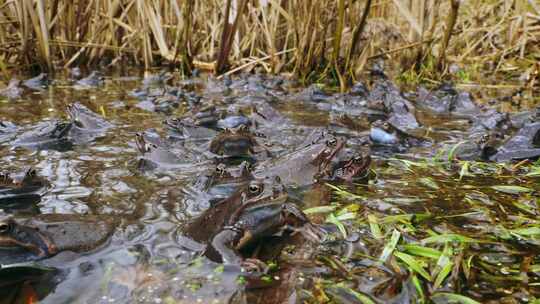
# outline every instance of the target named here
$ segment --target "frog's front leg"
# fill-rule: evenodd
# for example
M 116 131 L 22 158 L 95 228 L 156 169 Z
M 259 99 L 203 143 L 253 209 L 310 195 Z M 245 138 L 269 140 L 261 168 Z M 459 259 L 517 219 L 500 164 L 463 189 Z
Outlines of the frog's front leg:
M 212 240 L 212 245 L 221 257 L 224 264 L 228 264 L 241 265 L 242 259 L 240 255 L 235 248 L 234 244 L 239 240 L 240 236 L 240 231 L 233 228 L 228 228 L 230 229 L 225 229 L 218 233 Z
M 240 265 L 246 272 L 253 272 L 266 273 L 268 270 L 268 266 L 263 262 L 255 258 L 243 259 L 236 248 L 238 243 L 242 240 L 243 234 L 241 230 L 235 227 L 231 227 L 225 229 L 217 234 L 212 241 L 212 245 L 214 248 L 220 255 L 224 264 Z

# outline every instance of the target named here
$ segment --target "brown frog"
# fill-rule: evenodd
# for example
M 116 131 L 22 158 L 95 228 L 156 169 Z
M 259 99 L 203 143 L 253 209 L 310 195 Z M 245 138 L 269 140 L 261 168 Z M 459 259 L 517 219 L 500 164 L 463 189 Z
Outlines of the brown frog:
M 8 264 L 39 260 L 51 257 L 62 251 L 70 251 L 79 253 L 86 252 L 98 247 L 108 240 L 114 231 L 116 224 L 114 219 L 89 215 L 61 214 L 43 214 L 29 218 L 17 219 L 0 214 L 0 264 Z
M 207 257 L 214 261 L 229 264 L 240 265 L 250 270 L 264 270 L 265 264 L 254 258 L 245 258 L 247 253 L 264 238 L 285 232 L 299 231 L 312 239 L 316 239 L 316 231 L 305 215 L 296 205 L 287 202 L 288 196 L 278 177 L 254 180 L 246 187 L 238 191 L 229 198 L 222 201 L 206 211 L 187 226 L 186 234 L 198 242 L 208 244 L 205 253 Z
M 293 152 L 262 163 L 257 167 L 254 173 L 255 177 L 261 177 L 271 175 L 279 176 L 285 185 L 293 184 L 299 187 L 310 185 L 317 181 L 318 178 L 322 176 L 331 169 L 332 161 L 345 145 L 344 140 L 336 137 L 326 132 L 324 132 L 310 143 L 305 145 Z
M 238 189 L 245 186 L 252 180 L 251 166 L 246 160 L 236 167 L 228 167 L 222 163 L 216 165 L 214 169 L 201 176 L 197 181 L 194 187 L 195 192 L 202 192 L 211 205 L 229 197 Z
M 348 151 L 348 153 L 342 153 L 337 157 L 337 161 L 333 162 L 331 169 L 327 172 L 323 172 L 325 179 L 349 183 L 362 180 L 367 180 L 369 177 L 371 161 L 371 150 L 369 144 L 363 144 L 358 151 L 354 150 Z
M 210 143 L 210 147 L 209 148 L 210 152 L 226 157 L 239 157 L 248 156 L 251 154 L 255 153 L 254 147 L 257 146 L 257 142 L 253 133 L 251 133 L 246 125 L 241 125 L 233 129 L 226 129 L 215 137 L 213 139 Z

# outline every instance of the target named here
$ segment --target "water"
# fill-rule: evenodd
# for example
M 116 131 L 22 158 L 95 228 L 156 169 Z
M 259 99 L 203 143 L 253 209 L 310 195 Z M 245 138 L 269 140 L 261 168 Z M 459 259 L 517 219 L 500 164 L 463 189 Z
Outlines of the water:
M 462 120 L 436 118 L 419 112 L 420 121 L 429 126 L 437 143 L 390 153 L 384 151 L 374 154 L 373 169 L 377 177 L 366 185 L 339 185 L 340 192 L 322 183 L 295 193 L 314 222 L 337 222 L 329 218 L 330 213 L 344 224 L 351 242 L 343 242 L 339 231 L 334 224 L 337 246 L 316 246 L 296 238 L 283 250 L 281 268 L 266 279 L 274 282 L 268 288 L 252 289 L 236 269 L 212 262 L 201 255 L 201 246 L 183 235 L 183 224 L 209 206 L 186 198 L 181 189 L 193 182 L 193 174 L 163 170 L 144 173 L 137 169 L 138 152 L 134 142 L 136 132 L 153 129 L 165 136 L 163 121 L 187 111 L 187 104 L 181 104 L 168 115 L 146 111 L 136 106 L 140 101 L 128 94 L 141 86 L 141 78 L 131 75 L 115 75 L 108 77 L 105 87 L 88 90 L 76 90 L 62 76 L 45 91 L 26 94 L 21 100 L 0 102 L 0 119 L 14 122 L 19 126 L 30 126 L 40 121 L 66 117 L 66 105 L 79 101 L 115 125 L 105 137 L 65 152 L 31 150 L 3 145 L 0 151 L 0 168 L 12 172 L 31 166 L 52 183 L 51 187 L 37 207 L 18 211 L 16 216 L 30 216 L 37 213 L 69 213 L 114 216 L 120 223 L 110 240 L 98 248 L 81 255 L 62 253 L 45 262 L 58 268 L 57 272 L 15 286 L 4 301 L 34 297 L 45 303 L 277 303 L 285 300 L 314 302 L 354 297 L 350 290 L 356 290 L 382 302 L 391 300 L 404 303 L 422 298 L 412 283 L 406 263 L 394 257 L 383 266 L 377 261 L 395 230 L 403 238 L 399 246 L 417 242 L 434 234 L 454 233 L 493 242 L 488 245 L 450 241 L 432 247 L 442 252 L 447 245 L 455 250 L 450 256 L 455 265 L 466 263 L 452 272 L 439 291 L 458 292 L 477 299 L 487 299 L 505 296 L 523 301 L 539 294 L 535 283 L 539 279 L 535 270 L 519 274 L 520 264 L 534 269 L 536 241 L 520 243 L 513 234 L 504 239 L 502 232 L 521 227 L 523 223 L 537 224 L 534 192 L 509 196 L 489 186 L 518 184 L 531 189 L 538 189 L 534 179 L 524 176 L 529 170 L 510 172 L 511 167 L 493 164 L 469 163 L 465 172 L 462 164 L 443 164 L 432 161 L 441 141 L 457 142 L 467 136 Z M 282 146 L 281 153 L 285 153 L 314 127 L 328 125 L 335 116 L 319 105 L 298 101 L 277 89 L 272 98 L 277 100 L 276 107 L 287 119 L 287 130 L 274 130 L 271 141 Z M 178 83 L 225 107 L 251 103 L 258 98 L 257 83 L 234 81 L 229 90 L 220 81 L 203 78 Z M 363 133 L 337 128 L 342 135 L 354 139 Z M 319 206 L 333 206 L 330 211 L 316 211 Z M 300 90 L 292 85 L 286 89 L 296 92 Z M 506 275 L 513 279 L 504 283 Z M 505 264 L 505 271 L 497 272 Z

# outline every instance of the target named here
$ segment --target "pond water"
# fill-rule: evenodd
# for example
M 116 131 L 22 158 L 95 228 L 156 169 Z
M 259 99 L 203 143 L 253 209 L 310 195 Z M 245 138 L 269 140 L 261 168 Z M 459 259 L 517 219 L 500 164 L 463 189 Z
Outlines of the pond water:
M 408 109 L 418 120 L 424 133 L 417 137 L 397 132 L 399 142 L 372 148 L 371 179 L 351 183 L 329 180 L 302 187 L 285 186 L 311 220 L 325 229 L 327 235 L 321 245 L 307 241 L 299 234 L 283 239 L 271 239 L 266 245 L 275 266 L 268 274 L 253 280 L 239 269 L 211 261 L 202 254 L 202 246 L 185 235 L 186 224 L 209 208 L 209 203 L 189 191 L 199 176 L 213 168 L 203 150 L 208 143 L 203 140 L 192 143 L 189 156 L 170 150 L 182 159 L 195 164 L 179 168 L 140 169 L 140 154 L 135 141 L 136 133 L 151 130 L 146 134 L 159 134 L 164 142 L 170 134 L 164 122 L 168 118 L 193 115 L 201 104 L 214 104 L 219 111 L 235 113 L 240 109 L 246 114 L 269 104 L 279 117 L 267 117 L 268 124 L 257 130 L 264 134 L 259 140 L 276 158 L 295 151 L 314 130 L 325 128 L 345 139 L 350 150 L 358 150 L 371 132 L 364 114 L 355 112 L 366 97 L 360 93 L 342 95 L 320 92 L 314 87 L 303 89 L 293 82 L 279 78 L 245 75 L 223 80 L 204 77 L 168 81 L 184 92 L 181 98 L 151 103 L 133 95 L 144 85 L 140 72 L 107 75 L 105 85 L 94 88 L 76 88 L 67 76 L 59 75 L 52 85 L 41 91 L 25 90 L 20 99 L 0 99 L 0 121 L 12 121 L 17 127 L 13 137 L 0 146 L 0 168 L 6 172 L 21 172 L 31 166 L 51 184 L 39 202 L 4 209 L 16 219 L 34 217 L 40 214 L 74 214 L 113 217 L 117 224 L 106 242 L 81 253 L 63 252 L 38 262 L 41 266 L 55 268 L 8 285 L 8 275 L 0 293 L 0 303 L 160 303 L 397 303 L 466 301 L 459 295 L 485 303 L 526 303 L 540 295 L 540 232 L 537 193 L 540 168 L 533 161 L 501 163 L 453 159 L 459 144 L 471 138 L 475 119 Z M 66 107 L 77 101 L 115 125 L 94 140 L 57 150 L 17 147 L 13 143 L 40 121 L 67 120 Z M 518 131 L 506 129 L 505 140 Z M 498 110 L 509 106 L 498 104 L 487 108 Z M 154 85 L 149 90 L 160 91 L 161 85 Z M 343 119 L 343 114 L 352 119 L 352 124 Z

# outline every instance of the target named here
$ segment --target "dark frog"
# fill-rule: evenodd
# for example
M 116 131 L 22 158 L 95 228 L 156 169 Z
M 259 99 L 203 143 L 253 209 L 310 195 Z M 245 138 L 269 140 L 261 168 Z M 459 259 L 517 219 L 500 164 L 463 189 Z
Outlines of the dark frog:
M 69 132 L 72 127 L 71 123 L 55 120 L 57 121 L 47 121 L 41 122 L 34 126 L 30 129 L 16 138 L 13 144 L 16 147 L 23 147 L 38 150 L 52 150 L 65 151 L 73 149 L 73 143 L 70 142 L 68 138 Z
M 249 131 L 248 127 L 244 125 L 241 125 L 233 129 L 226 129 L 215 137 L 210 144 L 210 152 L 226 157 L 239 157 L 248 156 L 255 152 L 254 148 L 257 144 L 254 134 Z
M 7 174 L 0 174 L 0 206 L 6 207 L 6 205 L 10 205 L 15 203 L 20 200 L 31 199 L 40 199 L 45 192 L 49 184 L 46 180 L 38 176 L 36 170 L 30 167 L 24 174 L 22 178 L 14 178 Z
M 9 264 L 40 260 L 51 257 L 63 251 L 69 251 L 79 253 L 83 253 L 94 249 L 105 243 L 114 231 L 116 224 L 112 219 L 93 216 L 85 216 L 69 214 L 45 214 L 23 219 L 15 219 L 11 217 L 0 216 L 0 264 Z
M 311 185 L 332 168 L 332 162 L 344 146 L 344 141 L 325 131 L 321 131 L 317 137 L 313 137 L 312 141 L 308 143 L 302 144 L 300 148 L 290 153 L 274 159 L 261 163 L 256 169 L 254 174 L 256 177 L 271 176 L 279 176 L 285 185 L 293 184 L 299 187 Z
M 255 259 L 245 259 L 246 253 L 266 237 L 274 236 L 286 232 L 298 231 L 313 239 L 317 239 L 316 231 L 303 212 L 295 205 L 287 202 L 288 196 L 278 178 L 267 178 L 263 180 L 255 180 L 229 198 L 224 200 L 207 210 L 187 227 L 186 234 L 198 242 L 208 244 L 205 253 L 207 257 L 214 261 L 229 264 L 241 265 L 252 270 L 261 270 L 265 264 Z

